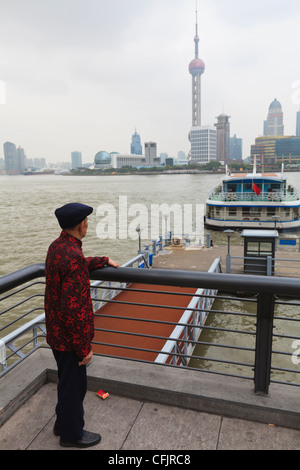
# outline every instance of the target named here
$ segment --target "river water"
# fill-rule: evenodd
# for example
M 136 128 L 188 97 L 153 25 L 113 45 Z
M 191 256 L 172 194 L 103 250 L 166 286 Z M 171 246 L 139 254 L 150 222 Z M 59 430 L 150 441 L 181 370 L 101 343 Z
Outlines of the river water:
M 151 204 L 179 204 L 182 208 L 185 204 L 192 205 L 196 211 L 196 205 L 204 203 L 209 190 L 218 183 L 220 176 L 216 175 L 185 175 L 109 176 L 57 176 L 53 175 L 35 176 L 8 176 L 0 175 L 0 195 L 1 199 L 0 210 L 1 222 L 0 226 L 1 254 L 0 276 L 34 263 L 44 261 L 49 244 L 59 235 L 60 231 L 54 212 L 57 207 L 69 202 L 79 202 L 90 205 L 94 208 L 94 212 L 89 218 L 89 227 L 87 235 L 83 243 L 83 249 L 86 256 L 106 255 L 122 264 L 137 254 L 138 246 L 138 240 L 133 240 L 135 229 L 133 225 L 135 218 L 128 215 L 128 224 L 131 224 L 131 231 L 128 238 L 119 239 L 118 232 L 116 239 L 107 239 L 99 238 L 96 232 L 100 219 L 97 215 L 97 207 L 107 204 L 116 209 L 117 224 L 124 213 L 119 214 L 119 208 L 121 200 L 121 212 L 127 203 L 128 213 L 133 205 L 139 204 L 148 209 L 150 222 Z M 151 230 L 146 233 L 142 233 L 142 245 L 151 241 Z
M 183 215 L 185 204 L 192 209 L 192 217 L 196 218 L 197 205 L 204 204 L 209 190 L 219 183 L 221 175 L 203 174 L 168 174 L 170 175 L 90 176 L 58 176 L 54 175 L 32 176 L 12 176 L 0 175 L 0 258 L 0 276 L 34 263 L 43 262 L 49 245 L 61 232 L 53 212 L 58 207 L 69 202 L 81 202 L 92 206 L 95 210 L 89 218 L 89 229 L 83 245 L 85 256 L 106 255 L 122 264 L 137 254 L 139 240 L 133 239 L 133 235 L 137 236 L 134 223 L 137 219 L 134 215 L 130 216 L 130 209 L 138 204 L 148 209 L 149 227 L 151 223 L 151 205 L 156 204 L 166 204 L 170 207 L 175 204 L 182 208 Z M 121 240 L 118 236 L 107 239 L 97 236 L 97 228 L 101 219 L 97 216 L 97 208 L 102 207 L 105 203 L 116 209 L 116 224 L 124 222 L 124 208 L 128 213 L 127 222 L 131 230 L 127 238 L 123 232 Z M 300 187 L 300 173 L 288 173 L 288 179 L 291 184 Z M 226 242 L 226 236 L 221 232 L 213 232 L 214 244 Z M 151 242 L 151 229 L 142 231 L 142 245 Z M 198 219 L 195 232 L 200 231 L 203 237 L 204 231 L 203 225 Z
M 188 206 L 194 218 L 193 229 L 204 243 L 205 233 L 202 221 L 194 221 L 198 216 L 197 207 L 203 207 L 209 191 L 219 183 L 221 176 L 208 174 L 167 174 L 169 175 L 79 176 L 62 176 L 54 175 L 32 176 L 14 176 L 0 175 L 0 221 L 0 277 L 34 263 L 44 262 L 48 246 L 61 233 L 53 210 L 69 202 L 79 202 L 90 205 L 95 209 L 89 220 L 89 230 L 83 242 L 83 249 L 85 256 L 99 256 L 106 255 L 122 264 L 137 255 L 138 241 L 135 229 L 137 224 L 141 219 L 137 217 L 137 209 L 142 209 L 148 218 L 142 232 L 142 246 L 152 241 L 151 220 L 154 205 L 166 204 L 170 207 L 175 204 L 184 213 L 184 209 Z M 99 224 L 103 219 L 104 209 L 111 209 L 112 217 L 109 222 L 116 220 L 116 229 L 109 232 L 110 238 L 99 229 Z M 300 173 L 288 173 L 288 182 L 300 188 Z M 221 232 L 211 232 L 215 244 L 226 243 L 227 237 Z M 199 348 L 195 355 L 212 357 L 215 353 L 208 349 Z M 238 304 L 233 305 L 221 303 L 216 308 L 233 310 Z M 212 314 L 210 318 L 212 326 L 219 325 L 221 320 Z M 244 302 L 243 307 L 248 312 L 252 312 L 253 306 Z M 196 360 L 192 365 L 206 368 L 205 361 L 198 364 Z M 299 315 L 299 308 L 288 313 L 292 315 Z M 124 231 L 119 230 L 125 222 L 129 228 Z M 161 224 L 165 218 L 161 213 Z M 239 242 L 239 235 L 233 242 Z M 254 328 L 251 320 L 249 328 Z M 230 326 L 234 326 L 234 318 Z M 162 231 L 165 227 L 161 225 Z

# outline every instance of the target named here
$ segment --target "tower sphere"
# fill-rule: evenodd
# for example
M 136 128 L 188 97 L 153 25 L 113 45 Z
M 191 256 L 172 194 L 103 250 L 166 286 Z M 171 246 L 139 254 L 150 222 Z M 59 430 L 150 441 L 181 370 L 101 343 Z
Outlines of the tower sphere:
M 191 61 L 189 65 L 189 72 L 194 76 L 203 74 L 205 70 L 205 66 L 204 62 L 200 59 L 198 59 L 196 58 Z

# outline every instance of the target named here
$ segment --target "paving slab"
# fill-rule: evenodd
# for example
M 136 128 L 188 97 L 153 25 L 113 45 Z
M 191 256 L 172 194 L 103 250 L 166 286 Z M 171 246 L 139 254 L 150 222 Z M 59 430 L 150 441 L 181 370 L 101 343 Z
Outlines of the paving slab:
M 227 418 L 223 418 L 218 445 L 218 450 L 300 450 L 300 431 L 293 430 L 272 425 L 272 423 L 268 424 L 257 423 L 238 419 Z
M 151 403 L 145 403 L 124 444 L 123 449 L 128 450 L 136 449 L 141 450 L 145 449 L 150 450 L 215 450 L 217 446 L 221 417 L 204 413 L 200 413 L 195 411 Z

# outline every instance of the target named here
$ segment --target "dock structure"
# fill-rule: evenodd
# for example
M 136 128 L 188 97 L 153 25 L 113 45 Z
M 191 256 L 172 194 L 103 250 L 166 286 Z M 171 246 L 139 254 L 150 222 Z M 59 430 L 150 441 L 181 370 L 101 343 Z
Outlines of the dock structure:
M 207 248 L 205 245 L 188 247 L 184 246 L 170 245 L 161 252 L 158 252 L 158 256 L 153 258 L 152 268 L 157 269 L 180 269 L 192 271 L 198 271 L 207 272 L 209 269 L 214 259 L 220 258 L 221 262 L 222 272 L 226 273 L 227 254 L 228 256 L 228 247 L 225 243 L 224 245 L 214 245 Z M 275 270 L 274 274 L 277 276 L 296 277 L 300 278 L 300 250 L 296 247 L 293 249 L 284 248 L 281 245 L 277 247 L 275 254 Z M 244 246 L 241 244 L 230 245 L 231 268 L 230 272 L 236 274 L 244 274 Z

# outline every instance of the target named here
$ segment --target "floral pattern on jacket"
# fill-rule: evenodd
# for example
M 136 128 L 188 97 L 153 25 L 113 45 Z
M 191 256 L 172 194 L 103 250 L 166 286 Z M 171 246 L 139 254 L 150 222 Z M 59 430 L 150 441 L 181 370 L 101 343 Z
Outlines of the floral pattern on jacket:
M 74 351 L 80 360 L 91 351 L 91 344 L 94 334 L 94 316 L 91 298 L 89 271 L 106 266 L 110 258 L 104 257 L 91 257 L 85 258 L 82 252 L 82 241 L 62 230 L 60 237 L 53 242 L 49 247 L 46 259 L 45 315 L 46 317 L 47 341 L 51 348 L 60 351 Z

